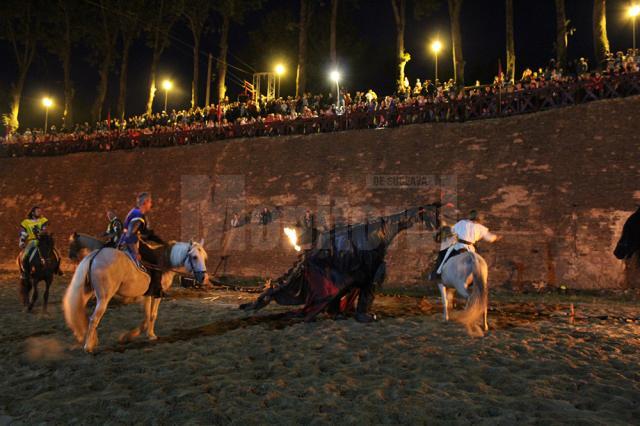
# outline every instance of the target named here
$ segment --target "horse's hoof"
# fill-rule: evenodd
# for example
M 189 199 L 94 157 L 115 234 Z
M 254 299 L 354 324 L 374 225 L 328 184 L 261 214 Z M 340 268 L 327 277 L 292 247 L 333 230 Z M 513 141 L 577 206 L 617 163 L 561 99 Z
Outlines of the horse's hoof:
M 136 329 L 129 332 L 123 333 L 118 339 L 120 343 L 126 343 L 131 341 L 140 335 L 140 329 Z
M 158 340 L 158 337 L 155 335 L 149 335 L 148 338 L 149 341 L 154 341 Z
M 364 323 L 371 323 L 377 320 L 375 314 L 357 313 L 356 312 L 355 318 L 357 322 Z

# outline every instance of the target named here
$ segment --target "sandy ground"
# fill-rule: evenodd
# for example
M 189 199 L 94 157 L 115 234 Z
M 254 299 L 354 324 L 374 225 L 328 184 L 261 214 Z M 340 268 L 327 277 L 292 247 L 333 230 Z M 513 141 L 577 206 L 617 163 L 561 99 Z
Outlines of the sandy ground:
M 141 340 L 121 346 L 116 340 L 121 332 L 136 325 L 141 315 L 139 305 L 113 305 L 100 326 L 100 352 L 89 356 L 76 347 L 61 315 L 60 302 L 66 282 L 63 278 L 54 284 L 49 318 L 22 312 L 18 302 L 14 275 L 0 275 L 0 425 L 45 423 L 66 424 L 185 424 L 440 424 L 635 424 L 640 417 L 640 310 L 636 304 L 605 299 L 576 301 L 576 323 L 569 324 L 568 300 L 501 296 L 492 300 L 489 336 L 470 340 L 457 323 L 442 324 L 437 298 L 379 297 L 374 307 L 381 320 L 364 326 L 352 320 L 335 321 L 323 318 L 309 325 L 277 316 L 284 309 L 271 306 L 252 318 L 237 309 L 237 305 L 254 295 L 222 291 L 200 292 L 179 290 L 161 304 L 157 326 L 158 342 Z

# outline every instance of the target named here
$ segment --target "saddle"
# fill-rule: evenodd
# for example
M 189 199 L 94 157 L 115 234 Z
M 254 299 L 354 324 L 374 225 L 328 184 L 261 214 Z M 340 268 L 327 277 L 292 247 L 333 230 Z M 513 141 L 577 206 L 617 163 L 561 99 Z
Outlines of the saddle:
M 448 261 L 452 258 L 458 255 L 459 255 L 469 251 L 468 250 L 463 248 L 464 249 L 456 249 L 452 250 L 447 260 Z
M 142 260 L 147 265 L 147 272 L 151 278 L 150 286 L 145 295 L 157 298 L 161 298 L 163 293 L 162 286 L 162 278 L 163 270 L 169 269 L 170 265 L 170 256 L 172 243 L 162 243 L 155 241 L 141 240 L 139 247 L 140 253 Z

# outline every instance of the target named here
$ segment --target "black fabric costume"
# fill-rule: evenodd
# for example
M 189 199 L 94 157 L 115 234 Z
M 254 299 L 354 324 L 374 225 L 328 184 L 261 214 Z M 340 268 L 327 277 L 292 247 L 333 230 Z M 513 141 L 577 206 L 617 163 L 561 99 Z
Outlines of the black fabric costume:
M 296 313 L 311 322 L 320 312 L 326 311 L 330 314 L 339 314 L 354 313 L 357 320 L 365 322 L 371 321 L 373 317 L 369 314 L 375 295 L 375 289 L 383 283 L 386 273 L 385 257 L 388 246 L 399 232 L 411 226 L 418 218 L 418 209 L 415 208 L 402 213 L 382 218 L 375 222 L 337 228 L 318 234 L 317 242 L 308 250 L 301 254 L 293 267 L 261 294 L 255 302 L 241 305 L 242 309 L 261 309 L 272 301 L 282 305 L 305 305 Z M 438 206 L 433 205 L 432 214 L 424 216 L 425 222 L 431 229 L 435 229 Z M 309 240 L 314 233 L 306 233 Z

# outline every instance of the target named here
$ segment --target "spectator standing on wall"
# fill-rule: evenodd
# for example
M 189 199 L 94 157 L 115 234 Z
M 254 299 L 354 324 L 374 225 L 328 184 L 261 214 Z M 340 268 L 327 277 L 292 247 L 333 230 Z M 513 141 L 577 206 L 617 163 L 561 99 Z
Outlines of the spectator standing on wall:
M 240 221 L 239 216 L 237 212 L 234 212 L 230 223 L 232 228 L 236 228 L 240 226 Z
M 268 208 L 264 207 L 260 214 L 259 218 L 260 222 L 263 227 L 263 240 L 266 240 L 267 234 L 267 226 L 272 220 L 272 215 Z

